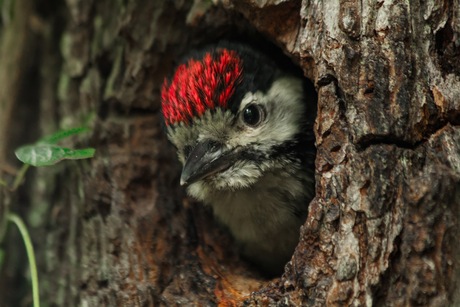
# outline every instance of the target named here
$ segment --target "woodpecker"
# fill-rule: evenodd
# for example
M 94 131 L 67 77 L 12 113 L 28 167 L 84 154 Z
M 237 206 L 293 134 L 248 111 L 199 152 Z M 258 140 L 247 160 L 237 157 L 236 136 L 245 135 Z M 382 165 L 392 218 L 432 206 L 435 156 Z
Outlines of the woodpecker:
M 300 227 L 305 221 L 309 202 L 314 195 L 314 168 L 315 148 L 312 127 L 315 116 L 316 98 L 313 89 L 308 96 L 308 87 L 302 77 L 285 70 L 284 66 L 261 52 L 245 45 L 227 42 L 221 42 L 194 52 L 176 68 L 172 78 L 165 80 L 161 93 L 162 111 L 168 138 L 176 148 L 178 157 L 183 166 L 180 181 L 187 189 L 188 194 L 199 201 L 212 207 L 213 214 L 230 232 L 239 246 L 242 256 L 270 275 L 280 274 L 289 260 L 298 242 Z

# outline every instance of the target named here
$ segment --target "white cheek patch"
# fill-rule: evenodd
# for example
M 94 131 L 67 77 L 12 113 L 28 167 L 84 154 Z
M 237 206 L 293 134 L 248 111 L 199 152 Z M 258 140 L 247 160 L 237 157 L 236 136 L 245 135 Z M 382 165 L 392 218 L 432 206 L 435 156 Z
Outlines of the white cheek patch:
M 233 135 L 230 136 L 230 141 L 232 146 L 244 145 L 255 142 L 270 147 L 274 144 L 279 144 L 286 140 L 292 139 L 296 134 L 300 132 L 300 123 L 305 115 L 306 107 L 306 102 L 302 101 L 304 98 L 302 80 L 292 77 L 286 77 L 274 82 L 272 86 L 265 95 L 261 92 L 251 93 L 247 93 L 242 100 L 239 111 L 241 113 L 247 105 L 254 103 L 262 105 L 265 108 L 267 113 L 263 123 L 257 128 L 246 127 L 241 131 L 237 131 L 233 130 Z
M 235 190 L 247 188 L 257 182 L 260 177 L 263 173 L 261 167 L 253 162 L 245 162 L 239 161 L 234 165 L 225 171 L 216 174 L 211 177 L 192 184 L 188 188 L 187 190 L 189 194 L 197 199 L 204 201 L 212 190 Z
M 206 203 L 206 200 L 209 200 L 209 196 L 212 191 L 210 186 L 206 184 L 202 181 L 198 181 L 188 186 L 187 189 L 188 194 L 198 200 Z
M 227 170 L 223 172 L 216 174 L 212 181 L 213 185 L 218 189 L 223 190 L 227 189 L 234 190 L 245 188 L 250 186 L 255 183 L 262 174 L 261 168 L 253 162 L 246 162 L 238 161 L 231 167 Z

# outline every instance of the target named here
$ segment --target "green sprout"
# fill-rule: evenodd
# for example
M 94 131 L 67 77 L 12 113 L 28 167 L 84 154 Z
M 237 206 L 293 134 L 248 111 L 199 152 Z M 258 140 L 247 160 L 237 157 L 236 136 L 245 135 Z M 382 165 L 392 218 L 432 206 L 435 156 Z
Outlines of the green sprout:
M 37 167 L 53 165 L 63 160 L 74 159 L 83 159 L 92 158 L 95 153 L 95 149 L 91 148 L 81 149 L 74 150 L 56 145 L 57 142 L 65 138 L 88 131 L 86 128 L 75 128 L 72 129 L 60 131 L 50 136 L 43 138 L 36 143 L 31 145 L 26 145 L 19 148 L 15 151 L 16 157 L 23 163 Z
M 85 159 L 94 157 L 95 152 L 95 148 L 75 149 L 71 149 L 57 145 L 58 142 L 66 138 L 89 131 L 88 128 L 82 127 L 59 131 L 49 136 L 44 137 L 34 144 L 30 144 L 22 146 L 15 151 L 15 155 L 20 161 L 24 163 L 16 175 L 13 183 L 10 188 L 5 180 L 0 179 L 0 187 L 4 187 L 14 193 L 22 183 L 26 173 L 30 166 L 40 167 L 53 165 L 61 161 L 66 160 Z M 39 283 L 34 251 L 30 236 L 26 226 L 22 219 L 17 215 L 9 211 L 9 201 L 5 197 L 5 213 L 3 219 L 0 219 L 0 244 L 4 238 L 6 231 L 7 222 L 10 222 L 18 227 L 21 236 L 24 242 L 30 268 L 33 298 L 33 307 L 40 307 L 39 292 Z M 3 262 L 4 256 L 4 251 L 0 248 L 0 266 Z

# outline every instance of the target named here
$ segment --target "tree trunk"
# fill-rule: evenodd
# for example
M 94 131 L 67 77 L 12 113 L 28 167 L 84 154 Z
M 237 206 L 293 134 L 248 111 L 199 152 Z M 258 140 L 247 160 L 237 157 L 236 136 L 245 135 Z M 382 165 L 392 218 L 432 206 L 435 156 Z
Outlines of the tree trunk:
M 50 168 L 41 168 L 28 175 L 25 185 L 15 197 L 14 211 L 19 212 L 27 222 L 36 249 L 42 304 L 62 306 L 85 305 L 91 306 L 212 305 L 375 306 L 454 306 L 460 304 L 458 285 L 460 252 L 458 242 L 460 207 L 460 3 L 450 0 L 423 3 L 418 1 L 257 1 L 249 0 L 201 1 L 117 1 L 107 0 L 57 1 L 3 0 L 0 28 L 0 158 L 4 165 L 14 165 L 13 148 L 62 128 L 86 125 L 92 128 L 87 138 L 70 144 L 75 147 L 93 146 L 97 150 L 95 159 L 65 162 Z M 165 76 L 172 71 L 175 61 L 189 49 L 222 38 L 272 42 L 303 69 L 318 91 L 318 112 L 315 129 L 317 147 L 316 168 L 316 192 L 295 253 L 280 277 L 268 281 L 238 258 L 231 239 L 215 223 L 206 208 L 188 198 L 179 186 L 179 163 L 161 128 L 159 91 Z M 28 267 L 20 239 L 12 229 L 5 244 L 7 255 L 0 278 L 0 305 L 29 305 Z

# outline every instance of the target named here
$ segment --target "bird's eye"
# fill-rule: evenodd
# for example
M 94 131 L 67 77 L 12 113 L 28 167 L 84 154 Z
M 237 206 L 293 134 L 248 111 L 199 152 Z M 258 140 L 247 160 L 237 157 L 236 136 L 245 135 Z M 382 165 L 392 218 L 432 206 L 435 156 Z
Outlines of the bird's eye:
M 245 124 L 254 127 L 258 126 L 263 120 L 264 118 L 264 109 L 259 105 L 254 104 L 250 104 L 244 108 L 242 112 L 242 118 Z

